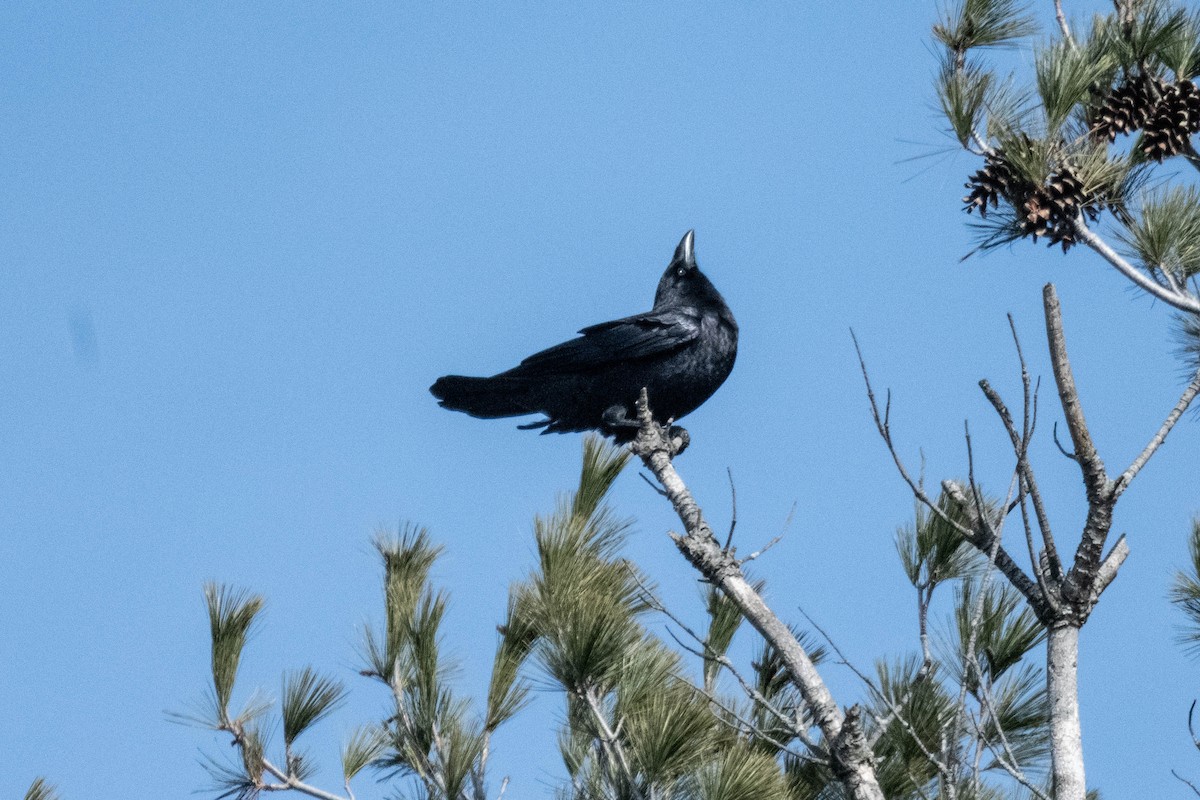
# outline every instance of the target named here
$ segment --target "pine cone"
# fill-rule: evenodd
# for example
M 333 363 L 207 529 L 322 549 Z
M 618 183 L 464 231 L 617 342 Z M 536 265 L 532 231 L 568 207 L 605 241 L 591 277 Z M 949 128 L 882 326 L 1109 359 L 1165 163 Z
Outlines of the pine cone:
M 1074 222 L 1081 211 L 1094 221 L 1099 216 L 1099 210 L 1084 192 L 1083 184 L 1068 166 L 1049 176 L 1044 187 L 1034 188 L 1021 206 L 1022 216 L 1020 220 L 1024 233 L 1031 236 L 1035 242 L 1039 236 L 1047 237 L 1049 245 L 1061 244 L 1064 252 L 1078 242 Z
M 1158 104 L 1146 125 L 1142 151 L 1147 157 L 1158 162 L 1184 151 L 1189 145 L 1190 135 L 1200 131 L 1200 91 L 1191 80 L 1183 80 L 1167 86 Z
M 1140 73 L 1133 76 L 1127 76 L 1123 83 L 1111 90 L 1091 116 L 1091 133 L 1097 138 L 1105 137 L 1112 143 L 1118 134 L 1129 134 L 1144 127 L 1151 117 L 1160 98 L 1167 86 L 1158 76 Z
M 970 176 L 965 187 L 971 190 L 970 194 L 962 199 L 968 213 L 978 209 L 981 217 L 986 217 L 988 203 L 995 209 L 998 205 L 1000 196 L 1013 196 L 1016 179 L 1011 169 L 1003 159 L 1003 155 L 999 152 L 988 156 L 984 167 Z

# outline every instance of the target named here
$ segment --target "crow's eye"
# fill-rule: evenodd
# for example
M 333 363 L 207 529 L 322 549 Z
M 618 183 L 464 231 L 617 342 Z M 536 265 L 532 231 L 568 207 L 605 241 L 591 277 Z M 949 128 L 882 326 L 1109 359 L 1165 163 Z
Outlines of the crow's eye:
M 687 270 L 683 267 L 676 268 L 676 276 L 681 278 L 685 276 Z

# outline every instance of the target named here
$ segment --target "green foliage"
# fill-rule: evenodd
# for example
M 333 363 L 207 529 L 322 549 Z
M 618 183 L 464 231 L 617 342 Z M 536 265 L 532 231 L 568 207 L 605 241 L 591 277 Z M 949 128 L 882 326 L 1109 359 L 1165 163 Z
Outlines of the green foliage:
M 895 540 L 895 546 L 905 573 L 914 588 L 932 588 L 942 582 L 967 577 L 977 572 L 984 565 L 977 551 L 964 539 L 954 524 L 967 525 L 967 517 L 963 509 L 944 494 L 937 499 L 937 506 L 946 517 L 934 514 L 918 503 L 915 515 L 915 524 L 898 528 Z
M 952 722 L 955 709 L 954 701 L 941 683 L 922 671 L 922 662 L 914 656 L 889 662 L 881 660 L 876 667 L 880 696 L 873 702 L 873 717 L 888 721 L 876 749 L 879 777 L 886 797 L 910 797 L 924 789 L 938 774 L 927 753 L 940 753 L 945 732 Z
M 344 779 L 348 782 L 366 767 L 382 755 L 387 745 L 387 740 L 383 731 L 378 725 L 365 725 L 356 729 L 342 747 L 341 761 Z
M 413 641 L 416 609 L 426 591 L 429 570 L 441 552 L 441 548 L 433 546 L 427 530 L 406 523 L 396 538 L 382 533 L 376 535 L 375 547 L 384 564 L 385 623 L 382 645 L 368 629 L 366 644 L 367 657 L 378 676 L 386 677 L 402 666 L 403 652 Z
M 290 746 L 302 732 L 337 708 L 345 699 L 345 689 L 341 684 L 331 679 L 318 676 L 309 666 L 301 670 L 284 676 L 282 690 L 282 719 L 285 744 Z
M 24 800 L 60 800 L 60 796 L 57 791 L 56 787 L 50 784 L 43 777 L 39 777 L 34 780 L 25 794 Z
M 969 61 L 961 65 L 957 64 L 953 56 L 947 55 L 940 70 L 937 87 L 941 107 L 956 137 L 962 146 L 969 147 L 984 115 L 995 75 L 983 69 L 976 63 Z
M 704 648 L 709 657 L 704 664 L 704 689 L 709 692 L 713 691 L 720 668 L 719 663 L 714 659 L 725 655 L 743 619 L 740 611 L 733 601 L 711 584 L 706 584 L 703 591 L 703 598 L 709 617 L 709 626 L 704 643 Z M 761 591 L 763 583 L 754 584 L 755 591 Z
M 973 692 L 979 679 L 995 682 L 1008 670 L 1020 662 L 1029 651 L 1045 639 L 1045 630 L 1017 592 L 1009 584 L 990 581 L 981 595 L 977 583 L 967 580 L 958 591 L 955 615 L 957 650 L 960 663 L 969 656 L 965 651 L 974 625 L 974 654 L 979 666 L 961 677 Z
M 1155 48 L 1155 52 L 1166 68 L 1172 71 L 1177 80 L 1190 79 L 1200 74 L 1200 10 L 1194 11 L 1188 16 L 1182 9 L 1172 15 L 1171 25 L 1164 25 Z
M 261 597 L 232 589 L 225 586 L 209 583 L 204 588 L 211 633 L 211 669 L 215 702 L 215 724 L 229 724 L 228 709 L 243 649 L 256 618 L 265 603 Z
M 1121 237 L 1146 270 L 1159 274 L 1168 273 L 1177 280 L 1184 281 L 1200 272 L 1200 194 L 1194 186 L 1173 186 L 1151 192 L 1145 196 L 1138 214 Z
M 1028 5 L 1010 0 L 963 0 L 943 15 L 943 20 L 933 27 L 934 37 L 952 51 L 963 53 L 972 48 L 997 47 L 1012 47 L 1019 40 L 1035 34 L 1037 30 L 1036 22 L 1028 12 Z
M 1176 573 L 1170 592 L 1170 600 L 1184 613 L 1186 621 L 1177 638 L 1192 657 L 1200 657 L 1200 516 L 1192 521 L 1188 545 L 1190 558 L 1187 568 Z
M 1132 19 L 1126 20 L 1115 14 L 1097 19 L 1092 32 L 1092 39 L 1114 55 L 1125 71 L 1153 69 L 1161 64 L 1174 68 L 1172 62 L 1184 55 L 1189 30 L 1190 18 L 1183 8 L 1172 8 L 1170 3 L 1160 0 L 1136 0 L 1129 4 L 1133 10 Z M 1186 72 L 1186 59 L 1178 64 Z M 1180 77 L 1189 76 L 1176 70 Z M 1175 58 L 1167 57 L 1168 52 Z
M 1110 85 L 1118 67 L 1117 55 L 1093 40 L 1080 48 L 1062 40 L 1038 51 L 1035 60 L 1036 85 L 1043 107 L 1046 130 L 1055 133 L 1065 124 L 1074 109 L 1089 100 L 1096 85 Z
M 743 745 L 734 745 L 723 749 L 695 772 L 688 782 L 687 797 L 697 800 L 768 800 L 793 796 L 787 785 L 786 779 L 775 760 L 768 755 L 748 749 Z
M 529 683 L 521 678 L 520 672 L 537 640 L 538 634 L 531 615 L 524 612 L 524 605 L 531 601 L 523 597 L 529 592 L 526 587 L 519 585 L 510 589 L 506 620 L 498 629 L 501 635 L 498 643 L 488 690 L 485 730 L 492 731 L 516 714 L 528 701 Z

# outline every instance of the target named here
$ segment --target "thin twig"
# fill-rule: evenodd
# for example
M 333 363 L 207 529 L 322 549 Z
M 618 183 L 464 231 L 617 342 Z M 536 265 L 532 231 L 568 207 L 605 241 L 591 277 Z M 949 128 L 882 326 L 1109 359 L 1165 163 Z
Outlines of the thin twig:
M 743 565 L 748 562 L 756 559 L 766 552 L 783 538 L 783 534 L 779 534 L 769 541 L 765 546 L 743 558 L 738 561 L 739 566 Z
M 1067 450 L 1060 440 L 1057 433 L 1057 419 L 1053 424 L 1053 440 L 1061 453 L 1070 460 L 1078 462 L 1078 456 L 1073 452 Z
M 601 731 L 603 744 L 612 757 L 618 762 L 628 783 L 629 790 L 635 793 L 635 797 L 641 795 L 636 790 L 633 773 L 623 747 L 617 738 L 617 734 L 613 731 L 600 707 L 592 687 L 588 687 L 579 694 L 591 711 L 595 720 Z
M 1041 379 L 1031 386 L 1031 380 L 1019 336 L 1011 312 L 1007 316 L 1020 367 L 1023 391 L 1022 459 L 1025 465 L 1024 471 L 1025 487 L 1018 487 L 1021 494 L 1028 493 L 1032 501 L 1049 564 L 1051 574 L 1055 580 L 1060 580 L 1063 573 L 1061 560 L 1058 554 L 1048 515 L 1045 509 L 1040 490 L 1028 458 L 1028 449 L 1037 427 L 1038 413 L 1038 403 Z
M 904 716 L 901 709 L 875 684 L 873 680 L 852 663 L 832 638 L 803 608 L 797 609 L 828 643 L 838 657 L 841 664 L 851 670 L 879 700 L 888 706 L 891 718 L 899 722 L 906 730 L 928 760 L 942 773 L 949 774 L 946 766 L 933 752 L 928 749 L 917 733 L 914 727 Z M 890 720 L 875 716 L 878 727 L 886 727 Z
M 638 474 L 650 487 L 654 491 L 661 496 L 666 497 L 667 495 L 666 491 L 656 484 L 643 472 L 639 472 Z
M 1180 781 L 1189 786 L 1196 795 L 1200 798 L 1200 789 L 1191 781 L 1183 777 L 1172 768 L 1171 774 Z
M 627 565 L 628 571 L 643 593 L 645 600 L 650 607 L 667 617 L 703 648 L 703 652 L 699 652 L 684 644 L 668 629 L 669 633 L 681 647 L 704 659 L 719 665 L 730 672 L 742 687 L 747 696 L 774 716 L 808 747 L 816 748 L 805 729 L 797 725 L 742 676 L 728 657 L 713 650 L 706 639 L 702 637 L 657 599 L 650 589 L 632 567 Z
M 1176 405 L 1167 416 L 1159 429 L 1147 445 L 1131 464 L 1114 482 L 1113 492 L 1114 498 L 1122 493 L 1163 443 L 1173 427 L 1200 391 L 1200 371 L 1198 371 L 1183 393 Z
M 728 552 L 731 546 L 733 537 L 737 523 L 737 503 L 736 486 L 732 474 L 731 468 L 727 467 L 727 474 L 730 486 L 731 496 L 731 521 L 725 543 L 723 549 Z
M 1040 800 L 1050 800 L 1041 789 L 1030 783 L 1019 766 L 1019 761 L 1012 749 L 996 712 L 989 682 L 980 681 L 980 695 L 982 702 L 994 725 L 1007 757 L 1007 762 L 987 739 L 985 731 L 981 727 L 978 731 L 982 740 L 986 742 L 999 763 L 1011 777 L 1034 794 Z

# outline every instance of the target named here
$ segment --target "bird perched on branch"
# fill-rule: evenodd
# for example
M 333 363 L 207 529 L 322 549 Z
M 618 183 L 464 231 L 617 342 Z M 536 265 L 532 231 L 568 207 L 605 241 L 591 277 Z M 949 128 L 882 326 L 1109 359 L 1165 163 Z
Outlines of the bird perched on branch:
M 443 376 L 430 389 L 443 407 L 481 418 L 498 418 L 540 413 L 546 418 L 520 427 L 524 429 L 543 428 L 542 433 L 596 430 L 622 443 L 633 440 L 637 432 L 635 405 L 642 388 L 646 388 L 655 420 L 664 424 L 688 414 L 709 398 L 730 374 L 736 358 L 738 327 L 724 299 L 695 263 L 693 230 L 685 233 L 657 287 L 653 308 L 648 312 L 583 328 L 579 337 L 529 356 L 516 367 L 491 377 Z

